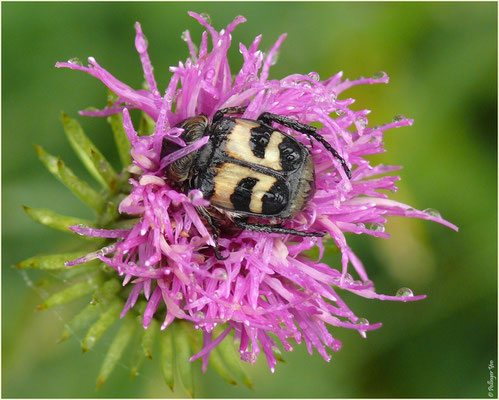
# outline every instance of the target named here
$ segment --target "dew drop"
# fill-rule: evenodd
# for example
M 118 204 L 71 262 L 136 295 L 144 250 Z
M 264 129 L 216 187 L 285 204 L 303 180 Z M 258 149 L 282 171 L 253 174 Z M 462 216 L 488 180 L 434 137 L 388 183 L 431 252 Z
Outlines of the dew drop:
M 181 39 L 185 41 L 189 40 L 188 39 L 188 31 L 183 31 L 181 35 Z
M 316 81 L 319 81 L 320 79 L 320 75 L 316 72 L 310 72 L 308 75 L 308 76 Z
M 396 293 L 396 297 L 412 297 L 414 296 L 413 292 L 410 288 L 404 287 L 402 288 L 400 288 Z
M 430 208 L 426 208 L 428 209 L 424 209 L 423 212 L 429 215 L 437 218 L 441 218 L 441 214 L 436 209 Z
M 205 21 L 209 24 L 211 24 L 211 16 L 209 14 L 205 13 L 201 13 L 200 16 L 205 19 Z
M 344 283 L 350 284 L 354 281 L 352 276 L 348 273 L 346 273 L 343 278 Z
M 177 292 L 174 296 L 174 298 L 178 300 L 182 300 L 184 297 L 182 292 Z
M 395 115 L 392 120 L 392 122 L 399 122 L 405 119 L 406 119 L 406 117 L 402 115 L 398 114 L 400 115 Z
M 68 266 L 70 262 L 69 261 L 65 261 L 64 264 L 64 266 L 68 267 L 66 266 Z
M 270 63 L 271 66 L 275 65 L 277 62 L 279 58 L 280 52 L 276 51 L 272 56 Z
M 370 230 L 374 232 L 385 232 L 385 226 L 383 224 L 379 223 L 372 223 L 370 226 Z
M 226 270 L 222 268 L 218 268 L 213 271 L 213 276 L 215 279 L 222 280 L 226 280 L 228 276 Z
M 374 287 L 373 282 L 370 280 L 368 279 L 362 282 L 363 286 L 367 287 L 372 288 Z
M 210 68 L 205 74 L 205 79 L 209 80 L 213 79 L 213 78 L 215 74 L 215 70 L 212 68 Z
M 336 109 L 335 112 L 338 116 L 341 116 L 346 114 L 345 111 L 344 111 L 340 109 Z
M 357 118 L 356 121 L 362 129 L 365 129 L 367 126 L 367 120 L 364 118 Z
M 386 76 L 385 72 L 381 71 L 380 71 L 376 73 L 371 77 L 374 79 L 380 79 Z
M 359 326 L 367 326 L 369 325 L 369 321 L 365 318 L 360 318 L 356 321 L 356 325 Z
M 330 96 L 331 101 L 335 102 L 337 99 L 337 97 L 335 93 L 331 93 Z
M 205 319 L 205 314 L 201 311 L 199 311 L 195 313 L 196 318 L 201 319 Z
M 68 63 L 80 66 L 84 66 L 83 65 L 80 59 L 76 57 L 74 57 L 72 58 L 67 61 Z

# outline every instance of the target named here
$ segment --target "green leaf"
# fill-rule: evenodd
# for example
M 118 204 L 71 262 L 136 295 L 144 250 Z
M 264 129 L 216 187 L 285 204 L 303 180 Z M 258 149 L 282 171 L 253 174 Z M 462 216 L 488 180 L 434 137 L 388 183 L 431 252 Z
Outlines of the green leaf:
M 32 269 L 50 270 L 67 269 L 71 269 L 65 266 L 65 262 L 84 256 L 88 252 L 84 251 L 80 251 L 78 252 L 62 253 L 58 254 L 46 255 L 39 255 L 32 257 L 20 262 L 14 266 L 15 268 Z
M 123 307 L 123 301 L 119 299 L 115 299 L 109 306 L 107 309 L 94 324 L 91 325 L 84 338 L 82 341 L 82 347 L 83 353 L 93 348 L 96 343 L 108 328 L 110 327 L 119 319 L 121 311 Z
M 89 172 L 103 187 L 108 189 L 113 193 L 117 188 L 117 175 L 112 167 L 92 142 L 85 134 L 82 128 L 77 121 L 70 118 L 64 113 L 62 113 L 62 120 L 65 131 L 71 145 Z
M 81 225 L 90 226 L 94 224 L 90 221 L 78 218 L 71 217 L 59 215 L 47 209 L 37 209 L 26 206 L 23 206 L 24 210 L 31 218 L 37 222 L 52 228 L 58 230 L 75 235 L 77 235 L 87 240 L 102 240 L 98 238 L 86 236 L 81 236 L 72 231 L 68 229 L 68 226 L 77 225 Z
M 127 136 L 123 126 L 123 117 L 121 113 L 119 114 L 113 114 L 106 119 L 111 126 L 113 132 L 114 138 L 118 151 L 120 160 L 123 166 L 126 167 L 131 164 L 131 160 L 130 151 L 131 147 L 130 142 Z
M 85 274 L 89 275 L 101 270 L 98 265 L 104 265 L 98 260 L 92 260 L 92 261 L 82 264 L 70 267 L 64 267 L 66 269 L 54 270 L 54 272 L 47 276 L 51 278 L 50 282 L 58 283 L 63 282 L 67 282 Z
M 107 202 L 106 202 L 104 211 L 103 212 L 99 217 L 98 221 L 99 225 L 105 227 L 107 226 L 114 221 L 119 217 L 118 206 L 117 202 L 116 202 L 112 200 Z
M 173 391 L 174 387 L 174 358 L 173 337 L 174 333 L 173 332 L 172 325 L 165 330 L 160 332 L 159 341 L 160 341 L 161 357 L 161 365 L 163 374 L 165 381 L 169 388 Z
M 132 338 L 137 326 L 135 318 L 129 314 L 125 318 L 118 332 L 112 342 L 105 357 L 101 367 L 97 381 L 97 388 L 100 388 L 108 378 L 116 366 L 128 344 Z
M 130 367 L 130 378 L 134 378 L 139 374 L 139 370 L 145 357 L 144 354 L 140 341 L 137 341 L 135 346 L 134 348 L 133 355 Z
M 153 351 L 154 341 L 156 334 L 160 329 L 160 323 L 155 319 L 153 317 L 147 329 L 143 329 L 143 332 L 141 338 L 141 346 L 145 357 L 152 359 Z
M 89 304 L 79 312 L 69 323 L 65 324 L 62 335 L 58 342 L 60 342 L 67 339 L 70 335 L 86 326 L 96 319 L 101 312 L 100 307 L 96 307 L 95 305 Z
M 58 292 L 55 293 L 48 297 L 37 309 L 45 309 L 64 304 L 93 292 L 97 289 L 102 281 L 102 277 L 101 274 L 95 274 L 90 276 L 84 280 L 71 285 Z
M 70 335 L 70 334 L 87 326 L 103 312 L 105 306 L 115 297 L 121 286 L 117 279 L 110 279 L 100 286 L 94 294 L 90 303 L 72 319 L 69 323 L 65 325 L 60 341 L 67 339 Z
M 99 288 L 94 294 L 92 298 L 91 304 L 100 304 L 104 305 L 108 303 L 120 290 L 122 286 L 118 279 L 112 278 L 103 283 Z
M 141 218 L 133 218 L 129 219 L 121 219 L 115 222 L 114 222 L 108 226 L 108 229 L 114 229 L 118 230 L 131 229 L 138 223 L 141 221 Z M 125 216 L 120 216 L 123 217 L 127 217 Z
M 89 186 L 86 182 L 75 176 L 71 169 L 67 167 L 59 157 L 55 157 L 44 151 L 42 147 L 34 145 L 40 159 L 51 173 L 77 196 L 81 200 L 87 205 L 99 213 L 104 209 L 104 198 L 97 192 Z
M 153 318 L 150 323 L 147 329 L 142 329 L 139 341 L 138 341 L 131 364 L 131 378 L 135 377 L 138 373 L 141 364 L 145 357 L 152 359 L 154 343 L 157 334 L 160 330 L 159 322 Z M 136 318 L 136 323 L 141 326 L 142 319 L 142 315 L 143 311 L 139 311 L 139 314 Z
M 175 356 L 178 374 L 182 385 L 184 389 L 190 397 L 194 397 L 194 391 L 192 369 L 192 364 L 189 360 L 192 355 L 188 337 L 182 328 L 180 323 L 174 323 L 170 326 L 173 330 L 174 338 Z
M 229 334 L 218 346 L 222 358 L 229 368 L 245 385 L 251 389 L 253 389 L 253 385 L 247 373 L 244 369 L 239 354 L 235 348 L 233 341 L 233 335 Z M 214 330 L 219 334 L 223 331 L 218 327 Z
M 211 351 L 210 356 L 209 363 L 214 369 L 224 380 L 233 385 L 237 385 L 237 381 L 232 373 L 226 366 L 223 362 L 222 358 L 218 350 L 216 348 Z

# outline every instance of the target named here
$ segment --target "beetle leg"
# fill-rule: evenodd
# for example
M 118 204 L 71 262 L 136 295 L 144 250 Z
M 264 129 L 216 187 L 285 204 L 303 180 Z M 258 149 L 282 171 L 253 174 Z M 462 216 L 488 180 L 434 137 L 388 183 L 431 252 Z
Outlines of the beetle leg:
M 330 144 L 318 133 L 316 128 L 312 126 L 304 124 L 290 118 L 283 116 L 266 112 L 264 112 L 258 117 L 258 121 L 260 121 L 269 125 L 271 121 L 275 122 L 290 128 L 306 135 L 310 138 L 311 137 L 320 142 L 333 156 L 339 160 L 343 168 L 349 179 L 351 178 L 351 172 L 346 163 L 346 162 Z
M 196 207 L 196 208 L 207 224 L 211 227 L 212 231 L 212 235 L 215 242 L 215 247 L 213 247 L 214 252 L 217 259 L 220 260 L 226 260 L 229 256 L 223 257 L 221 254 L 219 250 L 218 238 L 219 236 L 219 228 L 216 224 L 214 220 L 207 210 L 203 207 Z
M 268 233 L 273 233 L 288 234 L 305 237 L 322 237 L 327 233 L 323 232 L 304 232 L 292 229 L 284 228 L 277 225 L 255 224 L 249 223 L 243 219 L 235 219 L 234 221 L 239 228 L 245 230 Z
M 221 119 L 226 114 L 240 114 L 244 113 L 247 107 L 245 106 L 233 106 L 235 107 L 230 107 L 218 110 L 214 115 L 212 121 L 214 123 Z

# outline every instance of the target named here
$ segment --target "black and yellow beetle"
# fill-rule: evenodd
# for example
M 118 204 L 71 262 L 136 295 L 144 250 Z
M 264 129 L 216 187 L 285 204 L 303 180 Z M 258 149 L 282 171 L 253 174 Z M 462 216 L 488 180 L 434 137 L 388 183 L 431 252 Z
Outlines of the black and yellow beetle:
M 249 223 L 248 219 L 253 218 L 275 221 L 290 219 L 303 209 L 315 192 L 314 165 L 309 149 L 291 136 L 272 127 L 272 122 L 279 123 L 318 141 L 340 161 L 349 179 L 350 171 L 345 161 L 313 127 L 283 116 L 264 112 L 257 120 L 245 119 L 226 115 L 233 114 L 242 114 L 246 107 L 233 107 L 220 110 L 215 113 L 211 123 L 206 115 L 199 115 L 182 121 L 178 126 L 184 129 L 181 137 L 188 145 L 207 135 L 211 138 L 203 147 L 167 166 L 165 170 L 165 175 L 171 185 L 185 192 L 197 188 L 210 203 L 208 208 L 198 207 L 198 211 L 212 229 L 216 243 L 221 226 L 227 225 L 227 219 L 241 229 L 271 233 L 291 234 L 301 236 L 324 236 L 323 232 L 305 232 L 284 228 L 278 224 Z M 162 157 L 179 147 L 165 139 L 162 149 Z M 216 257 L 222 259 L 219 250 L 214 248 Z

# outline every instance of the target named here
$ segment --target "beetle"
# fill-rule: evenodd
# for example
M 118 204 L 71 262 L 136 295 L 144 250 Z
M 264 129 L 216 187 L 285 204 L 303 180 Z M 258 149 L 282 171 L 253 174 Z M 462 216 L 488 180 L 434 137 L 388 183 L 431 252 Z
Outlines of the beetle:
M 293 119 L 279 115 L 265 112 L 255 120 L 241 118 L 233 115 L 244 113 L 246 107 L 239 106 L 226 108 L 216 111 L 211 121 L 203 113 L 180 122 L 177 126 L 184 129 L 181 137 L 187 145 L 193 143 L 208 134 L 209 140 L 204 146 L 167 166 L 164 171 L 165 176 L 171 185 L 184 192 L 197 188 L 210 203 L 209 207 L 197 207 L 197 210 L 211 228 L 216 245 L 214 249 L 217 259 L 225 259 L 218 251 L 218 239 L 221 227 L 229 222 L 241 229 L 261 232 L 289 234 L 311 237 L 324 236 L 324 232 L 306 232 L 285 228 L 281 224 L 265 223 L 249 223 L 250 218 L 274 221 L 281 221 L 290 219 L 303 209 L 315 192 L 314 163 L 309 149 L 292 136 L 271 126 L 273 122 L 283 125 L 318 141 L 340 162 L 350 180 L 351 174 L 346 162 L 317 131 L 315 127 L 303 124 Z M 165 139 L 162 144 L 161 158 L 180 147 Z

